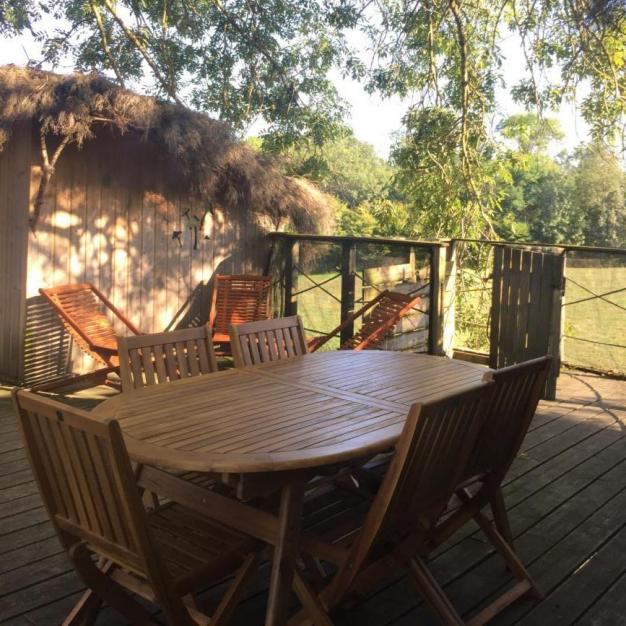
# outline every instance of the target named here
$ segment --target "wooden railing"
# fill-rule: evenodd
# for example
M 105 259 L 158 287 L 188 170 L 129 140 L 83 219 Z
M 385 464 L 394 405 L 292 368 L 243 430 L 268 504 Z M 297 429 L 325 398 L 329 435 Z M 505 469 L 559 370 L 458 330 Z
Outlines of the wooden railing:
M 555 254 L 563 258 L 565 267 L 560 306 L 562 331 L 551 339 L 561 346 L 552 352 L 560 359 L 573 366 L 620 374 L 626 374 L 626 345 L 608 331 L 612 328 L 626 328 L 626 250 L 606 247 L 458 239 L 441 241 L 429 241 L 389 238 L 329 236 L 272 232 L 269 236 L 272 250 L 271 265 L 276 280 L 275 309 L 280 314 L 305 314 L 310 301 L 298 311 L 299 296 L 314 290 L 336 299 L 339 312 L 332 324 L 345 320 L 358 302 L 357 281 L 365 285 L 367 276 L 375 272 L 363 268 L 363 263 L 359 263 L 359 252 L 365 249 L 380 251 L 380 266 L 400 251 L 428 277 L 427 283 L 421 286 L 428 298 L 427 319 L 427 340 L 423 348 L 433 354 L 448 354 L 488 364 L 493 360 L 492 326 L 494 311 L 499 314 L 503 301 L 498 299 L 493 289 L 493 251 L 497 248 Z M 321 284 L 302 267 L 301 259 L 302 251 L 331 245 L 337 248 L 337 264 L 333 274 Z M 478 346 L 463 344 L 462 340 L 468 328 L 476 328 L 476 335 L 484 335 Z M 602 313 L 586 326 L 590 303 L 596 303 Z M 485 256 L 480 263 L 475 261 L 470 250 L 483 252 Z M 583 357 L 584 350 L 580 347 L 589 346 L 588 353 L 596 350 L 594 359 Z M 340 281 L 340 288 L 330 293 L 329 285 L 335 279 Z M 355 330 L 348 326 L 340 339 L 347 340 Z M 474 295 L 482 292 L 481 306 L 476 309 Z M 466 279 L 471 271 L 476 284 L 470 285 Z M 309 328 L 314 333 L 329 329 Z M 482 274 L 477 277 L 476 268 L 480 266 Z M 603 269 L 594 273 L 595 264 Z
M 339 318 L 333 321 L 333 326 L 347 319 L 354 310 L 357 302 L 356 286 L 357 278 L 364 282 L 366 274 L 363 268 L 358 267 L 358 253 L 367 246 L 380 248 L 381 259 L 389 255 L 389 251 L 395 251 L 406 255 L 411 259 L 418 258 L 428 266 L 415 269 L 426 270 L 428 281 L 413 291 L 423 291 L 429 307 L 423 312 L 428 316 L 426 350 L 432 354 L 442 354 L 446 352 L 443 321 L 446 293 L 446 268 L 448 243 L 405 239 L 365 237 L 331 236 L 285 233 L 270 233 L 272 250 L 271 261 L 267 268 L 274 272 L 276 289 L 275 308 L 284 315 L 298 314 L 298 297 L 302 292 L 298 287 L 299 278 L 305 276 L 313 286 L 305 289 L 324 288 L 324 284 L 318 284 L 302 266 L 300 258 L 303 245 L 317 246 L 332 245 L 340 248 L 336 278 L 340 279 L 340 295 L 329 294 L 337 300 L 340 308 Z M 341 331 L 340 342 L 345 342 L 353 336 L 354 327 L 349 325 Z M 371 289 L 380 290 L 388 285 L 372 284 Z M 316 333 L 325 332 L 319 329 L 309 328 L 309 332 Z

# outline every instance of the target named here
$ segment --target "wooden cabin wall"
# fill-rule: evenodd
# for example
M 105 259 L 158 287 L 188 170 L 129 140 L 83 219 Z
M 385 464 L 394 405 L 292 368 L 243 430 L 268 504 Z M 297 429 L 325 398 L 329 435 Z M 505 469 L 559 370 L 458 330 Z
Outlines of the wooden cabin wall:
M 0 154 L 0 357 L 0 380 L 16 382 L 20 379 L 23 366 L 22 340 L 25 321 L 25 299 L 28 217 L 27 208 L 29 195 L 31 151 L 30 134 L 30 124 L 21 124 L 14 127 L 11 139 Z
M 214 273 L 260 273 L 267 253 L 262 231 L 249 211 L 224 211 L 217 207 L 214 218 L 207 213 L 204 232 L 198 232 L 198 249 L 193 248 L 193 233 L 188 229 L 184 214 L 189 209 L 193 215 L 201 215 L 205 208 L 202 202 L 179 189 L 170 165 L 162 156 L 157 146 L 130 133 L 121 136 L 106 130 L 80 148 L 69 148 L 62 156 L 46 195 L 36 234 L 29 236 L 27 298 L 36 297 L 39 288 L 68 283 L 92 282 L 145 333 L 202 321 L 208 310 L 208 283 Z M 181 316 L 173 321 L 193 293 L 200 306 L 201 314 Z M 89 357 L 73 354 L 71 368 L 75 371 L 87 371 L 95 366 Z M 32 204 L 41 172 L 39 165 L 33 165 L 31 199 Z M 174 231 L 183 231 L 179 241 L 172 238 Z M 37 346 L 36 351 L 46 351 L 45 346 Z

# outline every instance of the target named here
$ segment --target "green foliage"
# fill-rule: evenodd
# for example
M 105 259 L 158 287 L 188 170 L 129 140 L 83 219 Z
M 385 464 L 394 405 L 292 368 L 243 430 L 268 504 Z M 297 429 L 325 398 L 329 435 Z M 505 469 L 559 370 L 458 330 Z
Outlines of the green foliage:
M 557 121 L 550 118 L 540 118 L 535 114 L 522 114 L 505 119 L 499 127 L 502 135 L 514 148 L 496 144 L 480 163 L 482 190 L 496 200 L 490 217 L 497 239 L 623 247 L 626 242 L 626 176 L 615 153 L 603 145 L 583 146 L 570 155 L 550 156 L 546 149 L 563 135 Z M 430 108 L 411 111 L 405 119 L 406 130 L 392 150 L 393 180 L 384 192 L 356 206 L 347 207 L 337 216 L 340 233 L 355 235 L 398 236 L 422 238 L 481 237 L 485 234 L 480 208 L 464 185 L 459 153 L 454 133 L 458 132 L 453 112 Z
M 486 152 L 473 162 L 470 179 L 464 169 L 460 135 L 462 131 L 455 113 L 449 109 L 437 107 L 414 108 L 404 117 L 405 132 L 392 149 L 391 159 L 396 168 L 395 183 L 398 194 L 409 207 L 413 229 L 434 238 L 488 236 L 493 232 L 492 217 L 497 201 L 493 165 Z
M 551 140 L 560 138 L 561 132 L 555 119 L 539 119 L 535 114 L 508 117 L 500 126 L 502 135 L 516 143 L 517 149 L 506 151 L 499 156 L 502 165 L 499 186 L 502 190 L 501 209 L 497 222 L 499 235 L 506 240 L 526 240 L 550 243 L 565 243 L 610 246 L 623 246 L 626 239 L 625 221 L 626 215 L 625 175 L 614 152 L 601 143 L 582 146 L 567 158 L 563 157 L 554 159 L 547 154 L 546 150 Z
M 545 151 L 552 141 L 564 139 L 564 134 L 557 119 L 546 117 L 541 117 L 531 112 L 523 114 L 516 114 L 508 117 L 499 124 L 498 129 L 503 137 L 513 140 L 517 143 L 517 150 L 522 153 L 540 153 Z
M 623 124 L 626 113 L 626 4 L 621 0 L 556 1 L 514 0 L 511 4 L 512 10 L 508 16 L 509 27 L 520 35 L 527 62 L 531 71 L 530 77 L 514 87 L 513 94 L 521 102 L 538 107 L 558 109 L 563 101 L 575 97 L 577 86 L 586 81 L 590 87 L 582 102 L 582 115 L 589 124 L 595 141 L 612 141 L 618 133 L 624 134 Z M 550 70 L 555 67 L 560 69 L 559 74 Z M 551 80 L 544 79 L 549 75 Z
M 31 22 L 36 15 L 35 8 L 29 0 L 0 0 L 0 35 L 14 35 L 26 30 L 32 30 L 32 26 Z
M 569 179 L 560 168 L 543 159 L 531 168 L 515 156 L 512 163 L 499 163 L 492 158 L 497 149 L 485 124 L 495 109 L 495 87 L 504 76 L 503 59 L 498 41 L 508 28 L 519 37 L 529 76 L 511 90 L 518 101 L 540 111 L 558 108 L 564 100 L 575 98 L 577 85 L 584 83 L 590 86 L 582 102 L 581 112 L 597 141 L 611 142 L 626 126 L 626 4 L 621 0 L 592 0 L 583 2 L 543 0 L 506 0 L 501 3 L 488 1 L 438 0 L 416 3 L 382 0 L 377 3 L 378 16 L 369 22 L 367 31 L 377 39 L 375 66 L 369 77 L 368 88 L 387 94 L 411 95 L 416 103 L 405 119 L 406 133 L 392 154 L 398 169 L 398 183 L 407 195 L 407 201 L 416 220 L 435 236 L 487 236 L 508 235 L 548 238 L 581 237 L 579 216 L 570 221 Z M 561 136 L 553 121 L 530 114 L 511 117 L 500 129 L 503 136 L 516 138 L 518 153 L 534 154 L 543 152 L 550 141 Z M 517 213 L 516 203 L 531 207 L 533 228 Z
M 417 231 L 412 223 L 410 211 L 406 205 L 399 201 L 383 197 L 378 197 L 364 203 L 353 209 L 346 207 L 339 215 L 338 224 L 340 234 L 359 236 L 397 237 L 412 237 L 417 235 Z
M 582 227 L 584 242 L 591 245 L 623 247 L 626 243 L 626 174 L 621 167 L 615 155 L 604 146 L 592 144 L 579 149 L 576 154 L 577 162 L 573 173 L 576 204 L 583 218 Z
M 321 3 L 314 0 L 265 0 L 259 4 L 243 0 L 63 0 L 46 6 L 32 0 L 0 3 L 0 32 L 16 33 L 35 24 L 42 25 L 43 62 L 55 65 L 69 55 L 78 69 L 111 71 L 121 84 L 151 76 L 157 93 L 166 98 L 185 103 L 218 116 L 241 130 L 258 121 L 277 145 L 289 145 L 295 138 L 305 136 L 318 145 L 333 136 L 346 110 L 328 75 L 330 68 L 349 62 L 350 55 L 343 32 L 354 25 L 356 17 L 349 3 Z M 45 13 L 49 14 L 45 22 L 37 20 Z
M 562 138 L 562 132 L 557 120 L 550 118 L 541 118 L 534 113 L 509 116 L 499 126 L 500 134 L 515 144 L 515 149 L 499 153 L 500 166 L 499 187 L 501 191 L 500 211 L 497 230 L 501 238 L 508 240 L 527 240 L 531 241 L 580 243 L 582 239 L 580 214 L 574 202 L 573 183 L 569 170 L 564 163 L 549 156 L 546 151 L 551 142 Z
M 225 119 L 242 132 L 256 122 L 263 128 L 262 149 L 285 157 L 287 171 L 312 179 L 347 205 L 338 218 L 343 231 L 433 237 L 503 237 L 624 244 L 624 176 L 617 159 L 607 148 L 626 127 L 626 3 L 622 0 L 475 0 L 430 0 L 416 3 L 403 0 L 267 0 L 259 3 L 240 0 L 63 0 L 47 4 L 34 0 L 0 0 L 0 35 L 10 36 L 26 30 L 36 33 L 43 46 L 43 62 L 54 65 L 69 56 L 79 70 L 108 70 L 122 84 L 151 77 L 156 91 L 165 98 L 186 103 Z M 550 142 L 561 137 L 559 127 L 548 117 L 526 114 L 513 116 L 500 124 L 500 135 L 516 144 L 508 150 L 497 144 L 489 125 L 496 110 L 496 88 L 506 75 L 499 43 L 509 30 L 519 39 L 529 75 L 511 90 L 517 101 L 542 113 L 576 97 L 578 86 L 585 85 L 580 111 L 592 129 L 594 148 L 584 148 L 568 159 L 553 159 L 545 152 Z M 337 69 L 384 96 L 410 96 L 413 103 L 404 120 L 404 129 L 393 150 L 389 165 L 344 130 L 345 108 L 329 76 Z M 367 63 L 350 49 L 345 34 L 358 29 L 365 33 L 371 53 Z
M 355 138 L 349 131 L 345 130 L 340 136 L 319 146 L 310 141 L 301 140 L 280 153 L 284 160 L 286 173 L 305 177 L 316 182 L 324 191 L 335 196 L 348 207 L 353 209 L 363 203 L 383 194 L 392 176 L 392 169 L 385 160 L 377 156 L 372 146 Z M 264 143 L 265 149 L 273 150 L 275 146 L 268 146 Z

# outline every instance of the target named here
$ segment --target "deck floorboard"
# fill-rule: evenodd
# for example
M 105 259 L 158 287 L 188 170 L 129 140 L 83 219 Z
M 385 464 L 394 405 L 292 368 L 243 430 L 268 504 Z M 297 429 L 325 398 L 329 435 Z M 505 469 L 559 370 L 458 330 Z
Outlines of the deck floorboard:
M 559 379 L 557 402 L 542 402 L 520 453 L 507 479 L 504 491 L 518 551 L 545 594 L 544 601 L 520 600 L 492 622 L 497 626 L 534 626 L 573 624 L 584 626 L 619 626 L 626 623 L 626 382 L 579 372 L 565 372 Z M 42 505 L 25 456 L 7 392 L 0 390 L 0 623 L 12 626 L 60 624 L 79 596 L 82 587 L 62 551 Z M 461 613 L 468 616 L 490 601 L 510 580 L 510 576 L 476 528 L 467 525 L 438 550 L 431 561 L 431 569 Z M 339 611 L 334 619 L 337 625 L 384 626 L 434 625 L 435 621 L 401 573 L 381 584 L 378 592 L 349 610 Z M 235 626 L 254 626 L 263 624 L 267 575 L 261 575 L 232 619 Z M 112 392 L 104 387 L 74 394 L 66 400 L 90 408 Z M 98 617 L 98 626 L 117 626 L 125 623 L 112 609 L 104 609 Z M 200 600 L 209 607 L 219 595 L 220 588 L 207 591 Z M 312 512 L 305 524 L 319 523 L 320 516 Z M 333 510 L 330 502 L 326 516 Z

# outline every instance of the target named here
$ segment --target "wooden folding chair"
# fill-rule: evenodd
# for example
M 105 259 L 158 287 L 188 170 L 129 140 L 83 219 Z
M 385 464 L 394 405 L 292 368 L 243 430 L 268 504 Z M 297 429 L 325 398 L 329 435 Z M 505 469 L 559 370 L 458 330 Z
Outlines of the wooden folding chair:
M 352 324 L 359 318 L 363 318 L 363 323 L 353 337 L 341 344 L 340 349 L 360 350 L 377 347 L 394 331 L 400 320 L 417 307 L 422 300 L 422 296 L 412 296 L 396 292 L 385 290 L 354 313 L 327 335 L 310 340 L 308 344 L 310 352 L 316 351 L 348 326 Z
M 299 315 L 282 318 L 264 320 L 231 326 L 230 334 L 232 353 L 235 367 L 242 367 L 291 358 L 308 353 L 302 323 Z
M 167 622 L 173 626 L 226 624 L 247 581 L 256 569 L 256 554 L 261 545 L 217 519 L 199 515 L 172 501 L 150 512 L 144 510 L 137 481 L 132 469 L 118 422 L 114 420 L 96 421 L 86 413 L 26 391 L 14 391 L 13 396 L 29 458 L 44 502 L 60 540 L 77 572 L 89 590 L 64 622 L 67 626 L 93 622 L 101 602 L 107 602 L 133 624 L 157 624 L 147 609 L 133 598 L 130 592 L 159 605 Z M 216 581 L 234 572 L 236 576 L 210 620 L 195 607 L 191 594 L 209 582 Z M 101 557 L 99 565 L 94 562 L 93 556 Z
M 231 325 L 239 324 L 268 319 L 271 317 L 270 313 L 269 300 L 271 285 L 271 277 L 267 276 L 245 275 L 215 275 L 214 279 L 208 325 L 215 344 L 220 344 L 219 354 L 230 354 L 230 338 L 229 333 Z
M 95 286 L 89 283 L 75 284 L 39 289 L 40 294 L 52 305 L 60 317 L 69 333 L 80 348 L 102 367 L 86 375 L 77 376 L 58 382 L 54 386 L 64 385 L 85 378 L 91 378 L 97 383 L 105 382 L 107 374 L 118 370 L 119 362 L 117 348 L 117 336 L 114 327 L 106 313 L 107 308 L 133 336 L 141 333 L 124 314 L 120 312 Z
M 542 357 L 486 373 L 483 380 L 495 383 L 492 402 L 486 407 L 485 420 L 463 479 L 457 491 L 465 505 L 450 519 L 440 535 L 442 541 L 487 505 L 492 509 L 495 525 L 508 544 L 513 548 L 513 538 L 502 494 L 502 483 L 523 442 L 543 392 L 550 370 L 552 358 Z
M 444 626 L 462 625 L 463 621 L 428 569 L 425 558 L 440 544 L 440 529 L 448 524 L 449 504 L 466 472 L 489 405 L 493 402 L 494 382 L 484 382 L 466 391 L 412 407 L 388 471 L 372 504 L 364 518 L 359 513 L 359 507 L 350 506 L 343 518 L 334 519 L 329 538 L 335 540 L 336 544 L 310 549 L 314 556 L 333 560 L 339 569 L 328 585 L 320 594 L 318 599 L 327 610 L 331 610 L 342 602 L 350 592 L 369 587 L 392 569 L 405 568 L 420 594 Z M 489 522 L 483 523 L 484 516 L 478 511 L 474 516 L 492 544 L 505 560 L 518 580 L 512 591 L 508 589 L 468 623 L 474 626 L 483 624 L 517 598 L 535 587 L 529 575 L 507 542 Z M 300 623 L 304 615 L 302 611 L 292 620 L 293 624 Z
M 159 384 L 188 377 L 215 372 L 218 368 L 211 338 L 206 326 L 166 332 L 125 337 L 118 337 L 118 349 L 122 387 L 126 391 L 155 384 Z
M 218 367 L 208 327 L 204 326 L 161 333 L 147 334 L 128 337 L 118 337 L 118 348 L 120 364 L 120 374 L 123 391 L 127 392 L 147 386 L 166 383 L 183 378 L 216 372 Z M 217 490 L 224 493 L 228 491 L 218 475 L 211 473 L 187 472 L 178 472 L 178 476 L 197 485 Z M 144 499 L 150 505 L 158 504 L 158 494 L 146 493 Z

